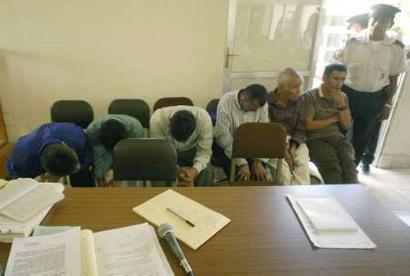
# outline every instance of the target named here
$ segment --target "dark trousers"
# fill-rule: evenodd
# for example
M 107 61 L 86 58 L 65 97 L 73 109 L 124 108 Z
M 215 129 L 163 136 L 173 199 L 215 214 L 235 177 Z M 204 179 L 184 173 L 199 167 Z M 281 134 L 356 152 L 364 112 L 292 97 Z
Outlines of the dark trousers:
M 216 142 L 214 138 L 212 149 L 213 153 L 211 160 L 211 164 L 215 166 L 222 167 L 225 173 L 229 180 L 231 169 L 231 159 L 226 156 L 224 149 L 222 149 Z M 250 168 L 251 173 L 253 170 L 252 168 L 253 164 L 252 159 L 247 159 L 249 168 Z M 256 180 L 256 176 L 252 174 L 251 176 L 251 180 Z M 261 164 L 266 168 L 265 162 Z
M 378 121 L 375 127 L 372 131 L 371 133 L 369 142 L 364 153 L 362 157 L 362 163 L 369 165 L 373 162 L 374 158 L 374 155 L 378 144 L 378 140 L 380 132 L 382 121 Z
M 186 151 L 177 151 L 177 165 L 181 167 L 191 167 L 193 166 L 193 162 L 197 152 L 197 148 L 195 147 L 190 150 Z M 209 186 L 213 184 L 214 179 L 214 175 L 212 167 L 208 166 L 200 172 L 199 173 L 194 180 L 194 186 Z
M 88 167 L 83 169 L 76 173 L 72 175 L 70 175 L 70 182 L 71 186 L 76 187 L 95 187 L 95 181 L 94 179 L 92 167 Z
M 355 162 L 357 166 L 362 159 L 366 149 L 369 145 L 371 136 L 379 121 L 380 112 L 387 100 L 389 93 L 389 87 L 387 86 L 380 91 L 371 93 L 357 91 L 345 85 L 342 88 L 343 92 L 347 95 L 349 102 L 353 123 L 352 128 L 348 131 L 347 135 L 353 145 L 355 152 Z
M 213 140 L 212 151 L 213 153 L 211 159 L 211 164 L 217 167 L 221 167 L 225 173 L 228 178 L 229 178 L 231 169 L 231 159 L 227 157 L 223 149 L 217 144 L 215 139 Z
M 335 136 L 331 137 L 319 138 L 307 141 L 307 147 L 308 145 L 311 160 L 318 168 L 326 184 L 334 184 L 357 183 L 357 175 L 355 170 L 354 155 L 354 150 L 350 142 L 343 136 Z

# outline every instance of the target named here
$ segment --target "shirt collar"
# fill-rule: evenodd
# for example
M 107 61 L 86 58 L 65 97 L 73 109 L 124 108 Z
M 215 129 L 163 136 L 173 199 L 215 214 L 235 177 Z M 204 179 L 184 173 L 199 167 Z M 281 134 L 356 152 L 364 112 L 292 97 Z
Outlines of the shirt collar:
M 322 85 L 323 87 L 323 84 L 319 86 L 318 94 L 320 98 L 325 98 L 325 96 L 323 92 Z
M 356 36 L 355 35 L 355 39 L 359 41 L 364 43 L 368 43 L 372 40 L 370 40 L 369 30 L 367 29 L 365 29 Z M 392 31 L 387 31 L 384 38 L 383 43 L 383 44 L 388 45 L 389 45 L 393 44 L 396 40 L 397 39 Z
M 243 109 L 240 104 L 239 101 L 239 92 L 242 90 L 239 90 L 235 92 L 235 102 L 238 108 L 239 109 L 243 110 Z

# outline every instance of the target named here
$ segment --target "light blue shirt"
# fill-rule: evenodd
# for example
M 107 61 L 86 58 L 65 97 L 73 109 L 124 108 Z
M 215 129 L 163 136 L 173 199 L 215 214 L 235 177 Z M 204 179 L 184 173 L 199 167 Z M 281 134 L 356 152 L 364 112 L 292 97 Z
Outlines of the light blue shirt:
M 101 129 L 102 124 L 111 119 L 117 120 L 122 123 L 125 127 L 127 132 L 126 138 L 144 138 L 144 129 L 140 122 L 136 118 L 126 115 L 114 114 L 110 114 L 95 120 L 90 124 L 86 130 L 86 134 L 89 136 L 91 144 L 93 149 L 94 161 L 94 168 L 95 176 L 100 178 L 104 178 L 112 166 L 112 151 L 105 148 L 102 143 L 100 139 Z

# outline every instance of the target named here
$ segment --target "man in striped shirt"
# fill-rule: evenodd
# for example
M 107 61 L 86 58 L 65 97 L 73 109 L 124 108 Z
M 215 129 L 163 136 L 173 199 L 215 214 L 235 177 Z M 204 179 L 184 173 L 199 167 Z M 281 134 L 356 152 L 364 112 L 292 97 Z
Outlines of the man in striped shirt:
M 235 131 L 241 124 L 249 122 L 269 122 L 268 105 L 266 104 L 268 95 L 266 88 L 258 84 L 253 84 L 241 90 L 227 93 L 222 96 L 218 105 L 217 112 L 217 121 L 215 127 L 213 151 L 214 158 L 218 164 L 222 166 L 228 178 L 230 174 L 230 165 L 232 152 L 233 138 Z M 236 164 L 239 168 L 239 180 L 250 180 L 252 175 L 256 180 L 263 181 L 267 180 L 265 170 L 261 161 L 257 159 L 252 160 L 249 164 L 246 159 L 237 159 Z

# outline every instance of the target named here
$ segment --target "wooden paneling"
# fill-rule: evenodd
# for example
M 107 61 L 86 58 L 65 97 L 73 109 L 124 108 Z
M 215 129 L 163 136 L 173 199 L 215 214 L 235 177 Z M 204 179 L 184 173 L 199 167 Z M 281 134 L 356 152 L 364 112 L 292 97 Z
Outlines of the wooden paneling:
M 0 178 L 4 178 L 7 174 L 5 166 L 5 163 L 7 159 L 8 155 L 12 148 L 12 145 L 8 144 L 8 138 L 4 120 L 3 117 L 3 112 L 2 107 L 0 102 Z
M 8 156 L 13 146 L 12 144 L 5 144 L 7 145 L 3 145 L 0 149 L 0 178 L 4 179 L 7 176 L 6 163 Z

